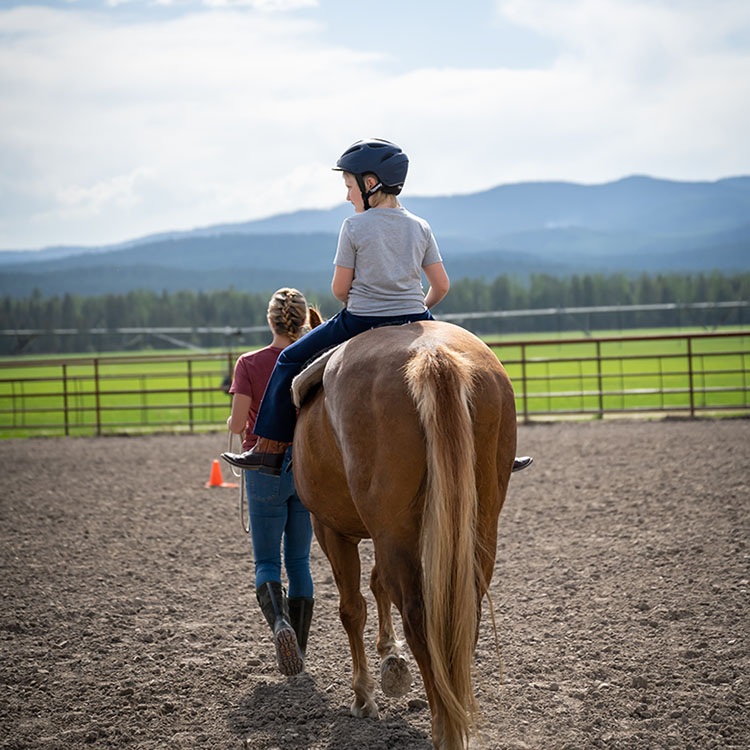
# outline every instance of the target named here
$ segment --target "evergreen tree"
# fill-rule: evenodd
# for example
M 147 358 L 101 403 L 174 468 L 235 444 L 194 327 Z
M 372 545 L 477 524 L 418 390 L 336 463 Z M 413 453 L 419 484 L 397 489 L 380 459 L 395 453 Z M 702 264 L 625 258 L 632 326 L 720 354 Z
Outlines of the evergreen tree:
M 28 298 L 4 297 L 0 302 L 0 329 L 78 329 L 78 336 L 47 334 L 30 338 L 3 336 L 0 341 L 1 354 L 26 353 L 92 352 L 126 348 L 164 346 L 148 336 L 132 337 L 88 333 L 88 329 L 105 329 L 163 327 L 226 327 L 229 332 L 242 327 L 265 327 L 269 293 L 247 293 L 231 288 L 221 291 L 202 292 L 186 291 L 156 293 L 148 290 L 131 291 L 126 294 L 85 297 L 71 294 L 46 298 L 36 288 Z M 559 278 L 545 273 L 533 274 L 526 283 L 505 274 L 491 280 L 466 278 L 454 280 L 450 293 L 434 312 L 440 314 L 566 307 L 586 307 L 638 304 L 746 301 L 750 298 L 750 273 L 725 274 L 715 271 L 709 274 L 642 274 L 635 278 L 622 273 L 607 276 L 587 274 Z M 614 329 L 684 324 L 709 326 L 750 323 L 750 312 L 739 308 L 711 311 L 678 309 L 679 317 L 672 311 L 589 315 L 588 325 L 573 316 L 553 320 L 548 316 L 476 318 L 462 323 L 479 332 L 528 332 L 586 327 Z M 232 348 L 259 346 L 268 339 L 266 333 L 222 336 L 207 334 L 180 334 L 178 338 L 206 348 L 231 344 Z M 324 317 L 331 317 L 342 305 L 330 295 L 303 290 L 309 302 L 319 307 Z

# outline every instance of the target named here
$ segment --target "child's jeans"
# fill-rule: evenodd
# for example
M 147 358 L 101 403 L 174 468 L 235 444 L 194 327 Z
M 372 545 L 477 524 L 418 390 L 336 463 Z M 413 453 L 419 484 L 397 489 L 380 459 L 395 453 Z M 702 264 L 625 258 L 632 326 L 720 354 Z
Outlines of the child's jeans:
M 281 442 L 292 442 L 296 420 L 296 411 L 291 398 L 291 383 L 307 362 L 318 354 L 367 330 L 384 325 L 399 325 L 422 320 L 434 320 L 429 310 L 416 314 L 393 316 L 360 316 L 343 309 L 335 316 L 306 334 L 281 352 L 265 390 L 253 431 L 255 435 Z

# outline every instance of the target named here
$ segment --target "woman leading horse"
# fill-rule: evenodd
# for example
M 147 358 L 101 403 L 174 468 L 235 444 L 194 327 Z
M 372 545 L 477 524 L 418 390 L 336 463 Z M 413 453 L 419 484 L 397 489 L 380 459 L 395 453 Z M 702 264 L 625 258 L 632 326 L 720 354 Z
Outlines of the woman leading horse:
M 372 538 L 376 557 L 370 584 L 378 606 L 379 624 L 378 651 L 381 657 L 381 685 L 388 695 L 404 694 L 411 680 L 398 650 L 390 615 L 392 602 L 400 611 L 406 640 L 420 669 L 431 711 L 433 743 L 440 750 L 465 749 L 471 728 L 476 727 L 478 710 L 471 672 L 483 597 L 489 586 L 495 559 L 498 517 L 506 494 L 517 445 L 514 394 L 507 373 L 489 348 L 471 333 L 448 323 L 423 321 L 374 329 L 349 340 L 332 354 L 324 371 L 323 384 L 302 406 L 294 435 L 293 449 L 296 487 L 311 515 L 317 539 L 329 559 L 340 594 L 340 616 L 349 639 L 353 662 L 354 715 L 377 717 L 373 680 L 367 668 L 363 638 L 367 607 L 360 591 L 359 540 Z

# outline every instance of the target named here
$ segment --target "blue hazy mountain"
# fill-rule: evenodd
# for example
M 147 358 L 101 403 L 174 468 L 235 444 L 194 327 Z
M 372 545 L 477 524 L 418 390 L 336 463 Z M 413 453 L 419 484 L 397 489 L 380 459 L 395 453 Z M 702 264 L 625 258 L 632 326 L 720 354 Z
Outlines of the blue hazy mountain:
M 451 277 L 495 277 L 503 272 L 522 277 L 535 272 L 563 275 L 572 273 L 737 271 L 750 269 L 750 177 L 742 176 L 710 182 L 680 182 L 636 176 L 598 186 L 561 182 L 534 182 L 505 185 L 474 194 L 437 197 L 403 197 L 404 206 L 431 222 Z M 87 295 L 124 292 L 137 288 L 172 291 L 234 288 L 259 292 L 287 284 L 310 290 L 328 290 L 338 229 L 352 207 L 344 204 L 325 210 L 305 210 L 242 223 L 217 225 L 188 231 L 162 233 L 113 245 L 93 247 L 52 247 L 34 251 L 0 251 L 0 294 L 27 296 L 35 287 L 45 295 L 72 293 Z

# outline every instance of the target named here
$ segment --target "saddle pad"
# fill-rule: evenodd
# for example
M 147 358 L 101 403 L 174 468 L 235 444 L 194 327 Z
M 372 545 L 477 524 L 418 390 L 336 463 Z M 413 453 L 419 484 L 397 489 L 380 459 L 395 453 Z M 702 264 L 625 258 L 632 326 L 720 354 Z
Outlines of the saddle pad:
M 332 354 L 344 344 L 339 344 L 325 351 L 312 360 L 304 368 L 293 380 L 291 388 L 293 402 L 296 407 L 300 408 L 306 397 L 315 386 L 319 384 L 322 380 L 325 367 Z

